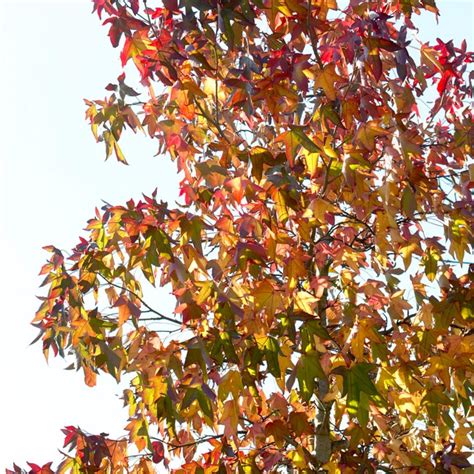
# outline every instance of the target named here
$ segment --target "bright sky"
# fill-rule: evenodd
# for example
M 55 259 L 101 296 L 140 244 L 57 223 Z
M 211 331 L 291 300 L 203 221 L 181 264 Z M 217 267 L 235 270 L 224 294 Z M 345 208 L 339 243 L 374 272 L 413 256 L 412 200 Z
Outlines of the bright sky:
M 14 461 L 24 466 L 26 461 L 41 463 L 61 458 L 57 449 L 62 447 L 61 428 L 67 425 L 78 425 L 90 432 L 106 432 L 119 437 L 126 419 L 118 387 L 110 376 L 98 377 L 98 386 L 92 389 L 83 384 L 82 373 L 61 370 L 66 364 L 60 360 L 45 364 L 40 345 L 28 346 L 37 333 L 29 324 L 39 303 L 35 296 L 42 294 L 38 272 L 47 255 L 40 248 L 50 243 L 67 250 L 77 242 L 77 237 L 102 199 L 115 204 L 122 204 L 131 197 L 139 198 L 141 192 L 150 193 L 158 186 L 159 197 L 170 202 L 177 198 L 177 179 L 174 165 L 164 157 L 153 157 L 155 145 L 145 138 L 131 134 L 123 139 L 123 148 L 132 166 L 121 166 L 112 159 L 104 164 L 103 144 L 96 144 L 84 119 L 84 98 L 100 98 L 105 96 L 104 86 L 122 73 L 117 51 L 111 47 L 106 30 L 91 12 L 91 0 L 0 0 L 0 43 L 2 47 L 0 86 L 2 110 L 0 114 L 0 242 L 2 269 L 0 276 L 0 293 L 2 297 L 3 329 L 0 333 L 0 469 L 10 467 Z M 439 26 L 431 16 L 419 23 L 425 39 L 432 38 L 454 39 L 458 45 L 464 36 L 473 50 L 474 4 L 469 0 L 437 0 L 442 12 Z

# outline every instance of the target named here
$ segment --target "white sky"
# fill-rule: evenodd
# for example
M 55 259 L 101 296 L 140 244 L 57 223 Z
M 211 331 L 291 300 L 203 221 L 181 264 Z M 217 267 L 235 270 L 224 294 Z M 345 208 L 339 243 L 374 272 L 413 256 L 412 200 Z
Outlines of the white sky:
M 104 86 L 122 73 L 117 51 L 112 49 L 106 30 L 91 12 L 91 0 L 21 1 L 0 0 L 0 43 L 2 47 L 0 81 L 1 106 L 0 119 L 0 252 L 2 267 L 0 274 L 0 292 L 3 323 L 0 337 L 0 469 L 10 467 L 14 461 L 21 465 L 28 461 L 40 464 L 59 460 L 63 437 L 59 429 L 67 425 L 78 425 L 90 432 L 107 432 L 114 436 L 122 435 L 126 417 L 115 381 L 109 376 L 98 377 L 98 386 L 92 389 L 83 384 L 82 373 L 61 370 L 66 364 L 59 359 L 47 365 L 42 357 L 40 345 L 28 346 L 37 333 L 29 324 L 38 305 L 35 295 L 42 294 L 38 272 L 46 257 L 41 247 L 50 243 L 67 250 L 76 244 L 78 236 L 102 198 L 114 204 L 122 204 L 131 197 L 139 198 L 141 192 L 149 193 L 158 186 L 159 197 L 172 202 L 177 196 L 177 179 L 174 166 L 164 157 L 154 157 L 155 145 L 145 138 L 129 133 L 123 140 L 123 148 L 131 165 L 126 167 L 115 162 L 113 157 L 105 164 L 103 144 L 96 144 L 84 119 L 84 98 L 94 99 L 105 96 Z M 469 0 L 437 0 L 442 13 L 439 27 L 432 18 L 424 18 L 421 27 L 425 38 L 455 39 L 457 45 L 464 36 L 473 50 L 474 4 Z

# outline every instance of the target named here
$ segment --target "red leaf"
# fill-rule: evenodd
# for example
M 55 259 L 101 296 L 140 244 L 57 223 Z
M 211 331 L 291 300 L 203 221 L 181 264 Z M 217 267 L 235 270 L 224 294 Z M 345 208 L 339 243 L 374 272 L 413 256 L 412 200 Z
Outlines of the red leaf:
M 395 43 L 387 39 L 383 38 L 379 38 L 375 41 L 377 41 L 377 45 L 378 47 L 387 51 L 394 52 L 399 50 L 403 48 L 402 47 Z
M 125 66 L 130 56 L 130 51 L 133 44 L 133 42 L 131 38 L 127 37 L 124 44 L 122 51 L 120 55 L 122 66 Z
M 102 14 L 102 12 L 105 8 L 105 10 L 108 14 L 112 14 L 116 12 L 116 11 L 111 5 L 109 1 L 110 0 L 92 0 L 94 4 L 93 8 L 93 12 L 97 11 L 99 18 L 101 18 Z
M 376 55 L 370 55 L 368 61 L 375 79 L 377 83 L 378 82 L 382 76 L 383 70 L 382 62 L 379 55 L 378 54 Z
M 137 14 L 139 10 L 139 0 L 131 0 L 130 4 L 131 6 L 131 8 L 134 14 Z
M 118 18 L 110 18 L 106 20 L 105 19 L 104 24 L 110 23 L 112 24 L 109 31 L 108 35 L 110 39 L 113 46 L 113 47 L 117 47 L 120 43 L 120 39 L 123 33 L 123 29 L 121 28 L 121 24 L 122 20 Z
M 153 454 L 152 459 L 154 463 L 160 463 L 164 458 L 164 447 L 162 443 L 158 441 L 153 441 L 152 444 Z
M 77 428 L 73 426 L 67 426 L 66 428 L 61 431 L 66 435 L 65 437 L 63 447 L 65 447 L 72 443 L 76 440 L 78 432 Z
M 31 468 L 31 469 L 28 474 L 53 474 L 53 472 L 51 469 L 52 462 L 47 463 L 42 466 L 41 467 L 36 464 L 27 462 L 27 463 Z
M 446 70 L 443 74 L 437 86 L 437 91 L 438 91 L 440 95 L 442 95 L 446 88 L 449 80 L 452 75 L 453 77 L 453 72 L 450 70 Z
M 30 472 L 36 473 L 41 471 L 41 467 L 39 465 L 32 463 L 28 462 L 26 463 L 30 466 L 31 470 Z
M 165 7 L 167 9 L 171 11 L 175 12 L 179 11 L 178 7 L 178 3 L 177 0 L 163 0 L 163 4 Z

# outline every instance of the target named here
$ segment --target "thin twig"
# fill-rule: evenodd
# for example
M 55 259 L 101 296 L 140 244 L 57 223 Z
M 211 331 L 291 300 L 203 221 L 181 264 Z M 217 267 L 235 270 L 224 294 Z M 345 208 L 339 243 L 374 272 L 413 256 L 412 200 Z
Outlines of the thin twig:
M 98 275 L 101 277 L 110 285 L 122 290 L 130 293 L 136 298 L 151 312 L 158 316 L 162 319 L 172 323 L 181 325 L 182 323 L 174 319 L 169 317 L 158 311 L 149 306 L 137 293 L 130 289 L 121 285 L 116 284 L 111 281 L 102 275 Z
M 320 57 L 317 47 L 317 40 L 315 36 L 314 35 L 313 28 L 311 23 L 312 15 L 312 0 L 308 0 L 307 9 L 307 28 L 311 44 L 316 60 L 318 64 L 321 69 L 323 68 L 323 63 Z

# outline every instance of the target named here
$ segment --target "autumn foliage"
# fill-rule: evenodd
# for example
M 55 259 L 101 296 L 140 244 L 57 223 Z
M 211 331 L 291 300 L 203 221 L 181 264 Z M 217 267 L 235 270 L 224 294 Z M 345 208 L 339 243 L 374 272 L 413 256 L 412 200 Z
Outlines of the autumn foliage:
M 122 394 L 130 416 L 124 422 L 129 438 L 115 440 L 104 434 L 92 435 L 76 427 L 65 427 L 64 458 L 54 472 L 152 473 L 258 473 L 285 472 L 374 473 L 459 472 L 468 466 L 473 403 L 474 303 L 472 258 L 474 166 L 469 163 L 474 138 L 468 69 L 473 57 L 465 45 L 437 39 L 425 44 L 417 40 L 416 20 L 419 13 L 441 14 L 432 0 L 215 0 L 94 0 L 94 10 L 102 21 L 126 71 L 136 67 L 141 79 L 133 88 L 124 73 L 108 87 L 105 99 L 87 101 L 87 116 L 96 140 L 105 144 L 106 155 L 127 163 L 119 141 L 126 128 L 155 140 L 160 159 L 173 159 L 180 177 L 180 203 L 173 205 L 160 201 L 159 190 L 122 205 L 105 205 L 87 224 L 87 234 L 68 255 L 49 245 L 50 258 L 41 271 L 47 290 L 34 320 L 45 353 L 69 358 L 84 372 L 86 385 L 94 385 L 98 373 L 131 380 Z M 171 292 L 177 303 L 173 312 L 161 305 L 163 291 Z M 42 467 L 30 463 L 31 473 L 52 473 L 51 463 Z

